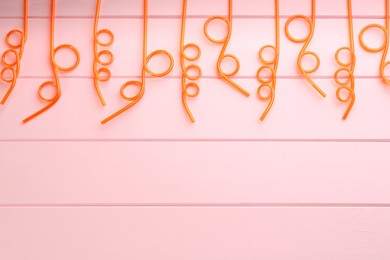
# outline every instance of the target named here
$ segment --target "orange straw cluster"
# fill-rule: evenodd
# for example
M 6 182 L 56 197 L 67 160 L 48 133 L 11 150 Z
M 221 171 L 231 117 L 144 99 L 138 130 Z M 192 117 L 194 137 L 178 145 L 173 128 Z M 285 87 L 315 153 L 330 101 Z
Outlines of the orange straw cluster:
M 144 96 L 146 85 L 146 74 L 155 77 L 164 77 L 172 71 L 174 64 L 174 60 L 171 54 L 165 50 L 158 50 L 148 53 L 148 0 L 143 0 L 143 43 L 141 73 L 139 80 L 129 80 L 122 85 L 119 92 L 122 99 L 129 103 L 102 120 L 100 124 L 105 124 L 122 114 L 137 104 Z M 69 44 L 55 45 L 55 34 L 56 0 L 51 0 L 50 33 L 50 59 L 53 78 L 41 84 L 38 89 L 38 98 L 47 105 L 24 119 L 22 123 L 27 123 L 45 112 L 55 105 L 61 96 L 60 72 L 68 72 L 76 69 L 80 61 L 80 53 L 75 47 Z M 227 16 L 214 16 L 206 20 L 203 29 L 204 36 L 212 43 L 222 46 L 216 64 L 216 71 L 221 79 L 245 96 L 251 94 L 232 79 L 240 70 L 240 60 L 234 55 L 226 52 L 232 35 L 233 23 L 233 0 L 227 0 L 228 8 Z M 326 97 L 325 93 L 314 81 L 310 76 L 320 68 L 320 59 L 318 54 L 308 49 L 314 35 L 316 22 L 316 0 L 311 0 L 311 17 L 303 15 L 292 15 L 285 23 L 285 33 L 287 38 L 294 43 L 299 43 L 303 45 L 297 57 L 297 67 L 303 77 L 322 97 Z M 280 59 L 280 25 L 279 0 L 274 0 L 275 32 L 275 42 L 261 47 L 258 53 L 261 64 L 256 74 L 256 78 L 259 83 L 256 94 L 260 100 L 268 102 L 266 107 L 259 117 L 261 121 L 265 120 L 275 102 L 278 66 Z M 185 43 L 188 0 L 182 0 L 182 9 L 180 43 L 181 91 L 183 108 L 190 121 L 194 124 L 195 120 L 187 100 L 198 96 L 200 88 L 197 82 L 202 76 L 202 69 L 195 63 L 201 58 L 201 48 L 196 43 Z M 347 119 L 355 103 L 355 77 L 354 73 L 356 61 L 352 9 L 352 0 L 346 0 L 348 13 L 349 46 L 339 47 L 335 53 L 335 59 L 339 67 L 334 73 L 333 78 L 337 86 L 335 93 L 337 100 L 342 103 L 349 103 L 342 118 Z M 104 107 L 106 103 L 101 90 L 101 83 L 108 82 L 112 76 L 109 67 L 114 61 L 114 54 L 108 49 L 114 42 L 114 35 L 110 29 L 99 29 L 99 19 L 101 10 L 102 0 L 96 0 L 96 7 L 93 31 L 93 71 L 94 87 L 100 102 Z M 8 89 L 0 103 L 4 105 L 14 89 L 20 72 L 21 62 L 28 36 L 28 0 L 24 0 L 24 30 L 14 29 L 9 31 L 4 40 L 8 48 L 1 56 L 2 69 L 0 73 L 0 80 L 9 84 Z M 369 24 L 362 29 L 359 34 L 359 42 L 363 49 L 371 53 L 382 52 L 382 56 L 379 68 L 381 79 L 385 84 L 390 85 L 390 79 L 385 73 L 386 68 L 390 63 L 387 59 L 389 47 L 389 31 L 390 27 L 389 0 L 384 0 L 385 14 L 385 25 Z M 365 33 L 372 29 L 379 29 L 384 35 L 384 42 L 378 47 L 370 47 L 364 40 Z M 148 64 L 156 55 L 163 55 L 168 58 L 169 64 L 166 69 L 161 72 L 155 72 L 149 68 Z M 57 52 L 65 49 L 74 53 L 75 60 L 71 66 L 60 66 L 55 59 Z M 291 23 L 299 20 L 305 22 L 309 29 L 309 33 L 302 37 L 295 37 L 290 29 Z M 211 36 L 209 29 L 210 24 L 218 21 L 224 23 L 227 29 L 226 35 L 219 39 Z M 234 61 L 234 69 L 227 73 L 222 67 L 222 62 L 228 59 Z M 310 68 L 304 68 L 303 63 L 304 56 L 314 58 L 315 64 Z M 137 88 L 137 93 L 132 95 L 128 94 L 128 88 Z M 54 94 L 48 96 L 48 89 L 54 90 Z M 268 52 L 272 52 L 272 58 L 266 57 Z M 109 39 L 103 40 L 103 36 Z

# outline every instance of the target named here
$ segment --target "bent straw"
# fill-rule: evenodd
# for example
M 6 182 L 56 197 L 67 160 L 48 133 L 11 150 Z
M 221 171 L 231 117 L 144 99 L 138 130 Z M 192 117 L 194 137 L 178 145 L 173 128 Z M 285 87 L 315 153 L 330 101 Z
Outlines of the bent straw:
M 108 117 L 101 121 L 101 124 L 105 124 L 129 109 L 139 102 L 143 96 L 145 91 L 145 77 L 146 73 L 154 77 L 162 77 L 170 73 L 173 68 L 174 64 L 173 58 L 170 53 L 164 50 L 157 50 L 147 55 L 147 41 L 148 19 L 148 0 L 144 0 L 144 20 L 143 25 L 144 29 L 143 36 L 143 60 L 141 76 L 141 81 L 136 81 L 134 80 L 126 82 L 123 84 L 120 90 L 120 94 L 122 98 L 131 102 L 121 109 L 117 111 Z M 169 68 L 165 71 L 161 73 L 156 73 L 152 71 L 148 68 L 148 63 L 150 59 L 160 54 L 165 54 L 169 59 Z M 132 85 L 138 87 L 139 89 L 138 93 L 133 96 L 127 96 L 125 92 L 126 88 Z
M 47 81 L 40 85 L 38 91 L 38 95 L 41 100 L 50 103 L 38 111 L 23 120 L 23 123 L 26 123 L 30 121 L 43 113 L 49 109 L 57 103 L 60 98 L 61 94 L 61 90 L 58 71 L 71 71 L 75 69 L 78 65 L 80 61 L 80 55 L 78 50 L 73 46 L 69 44 L 64 44 L 54 47 L 55 21 L 56 4 L 56 0 L 52 0 L 51 5 L 51 15 L 50 38 L 50 55 L 52 67 L 52 71 L 54 76 L 54 81 Z M 76 61 L 72 66 L 66 67 L 62 67 L 56 62 L 55 58 L 55 54 L 62 49 L 68 49 L 73 52 L 76 56 Z M 44 96 L 43 92 L 44 88 L 49 86 L 54 86 L 56 91 L 54 96 L 48 98 Z
M 96 92 L 101 103 L 105 107 L 106 103 L 102 94 L 99 86 L 99 82 L 106 82 L 110 80 L 111 76 L 111 71 L 106 67 L 112 64 L 114 60 L 114 56 L 111 51 L 105 50 L 99 51 L 97 47 L 108 47 L 112 45 L 114 41 L 114 36 L 111 30 L 105 29 L 98 30 L 98 23 L 100 14 L 101 4 L 101 0 L 97 0 L 96 5 L 96 10 L 94 22 L 94 36 L 93 34 L 94 54 L 93 68 L 94 78 L 94 84 Z M 103 34 L 107 34 L 110 39 L 108 42 L 103 42 L 99 40 L 99 36 Z M 100 58 L 103 56 L 107 56 L 109 57 L 108 61 L 104 61 Z M 100 68 L 97 67 L 100 66 Z
M 12 29 L 14 30 L 9 31 L 6 37 L 6 43 L 9 49 L 4 52 L 1 59 L 4 66 L 0 73 L 0 77 L 4 82 L 11 83 L 6 93 L 0 103 L 2 105 L 4 105 L 13 91 L 17 81 L 19 75 L 20 69 L 20 65 L 28 35 L 28 0 L 24 0 L 24 32 L 17 29 Z M 19 34 L 20 38 L 20 44 L 13 44 L 11 41 L 11 37 L 14 33 Z M 12 63 L 7 62 L 7 57 L 11 52 L 15 57 L 15 61 Z M 6 72 L 11 71 L 11 79 L 6 77 Z M 15 51 L 19 48 L 19 52 Z
M 259 56 L 260 60 L 264 65 L 259 68 L 257 72 L 257 80 L 261 83 L 257 90 L 257 94 L 260 100 L 269 101 L 267 106 L 260 118 L 260 122 L 264 120 L 269 112 L 274 102 L 275 97 L 276 81 L 277 81 L 276 76 L 277 71 L 279 62 L 280 46 L 280 26 L 279 19 L 280 21 L 279 12 L 279 0 L 274 0 L 275 8 L 275 46 L 271 45 L 266 45 L 262 47 L 259 51 Z M 263 53 L 266 48 L 272 49 L 274 52 L 274 59 L 270 60 L 265 59 Z M 272 73 L 269 78 L 262 77 L 261 72 L 264 70 L 268 70 Z M 269 90 L 268 95 L 263 95 L 262 90 L 265 88 Z
M 311 0 L 311 18 L 303 15 L 295 15 L 290 17 L 287 21 L 285 25 L 285 34 L 289 40 L 295 43 L 304 43 L 304 44 L 298 56 L 297 63 L 299 69 L 301 73 L 304 77 L 309 83 L 321 96 L 326 97 L 326 93 L 319 88 L 316 84 L 308 75 L 316 71 L 317 71 L 320 65 L 320 58 L 316 53 L 311 51 L 307 51 L 307 47 L 308 47 L 313 37 L 315 28 L 315 15 L 316 17 L 315 8 L 316 4 L 315 0 Z M 308 24 L 310 29 L 309 34 L 305 37 L 301 38 L 297 38 L 293 36 L 290 32 L 289 27 L 290 23 L 295 20 L 299 20 L 300 19 L 304 20 Z M 302 64 L 302 60 L 305 55 L 309 55 L 314 57 L 316 61 L 316 65 L 313 69 L 309 70 L 305 69 Z
M 188 97 L 192 98 L 198 96 L 200 90 L 198 85 L 195 81 L 199 79 L 202 75 L 202 71 L 200 67 L 194 64 L 189 65 L 185 67 L 185 61 L 194 61 L 198 60 L 201 55 L 201 50 L 199 46 L 193 43 L 185 44 L 185 28 L 186 22 L 187 4 L 187 0 L 183 0 L 182 19 L 181 31 L 180 46 L 180 56 L 182 75 L 182 102 L 187 115 L 192 123 L 194 123 L 195 119 L 189 108 L 187 100 Z M 191 48 L 197 51 L 195 57 L 190 57 L 184 53 L 185 51 Z M 196 71 L 196 75 L 188 75 L 190 70 Z M 192 93 L 189 92 L 189 89 L 193 89 L 196 91 Z M 192 81 L 187 83 L 187 79 L 188 80 Z
M 229 78 L 237 74 L 240 68 L 240 63 L 238 59 L 235 55 L 231 54 L 226 54 L 226 50 L 230 40 L 232 32 L 232 0 L 228 0 L 228 18 L 221 16 L 215 16 L 210 18 L 205 22 L 204 27 L 204 33 L 207 39 L 213 43 L 218 44 L 222 44 L 223 46 L 220 53 L 217 63 L 216 67 L 219 75 L 223 80 L 235 88 L 245 96 L 249 96 L 251 94 Z M 210 36 L 208 32 L 208 26 L 211 21 L 219 20 L 223 22 L 227 25 L 227 35 L 222 39 L 216 39 Z M 235 63 L 235 69 L 233 72 L 229 73 L 224 72 L 221 66 L 222 62 L 226 57 L 232 59 Z
M 335 59 L 339 66 L 342 66 L 334 73 L 334 80 L 339 86 L 336 91 L 336 97 L 338 101 L 345 103 L 349 102 L 348 107 L 343 116 L 343 120 L 346 120 L 355 102 L 355 83 L 354 72 L 356 61 L 355 51 L 354 44 L 353 21 L 352 12 L 352 7 L 351 0 L 347 0 L 348 10 L 349 37 L 349 41 L 350 43 L 349 47 L 342 47 L 337 50 L 335 54 Z M 342 51 L 348 51 L 350 54 L 350 58 L 347 62 L 343 62 L 340 57 Z M 344 81 L 340 75 L 340 72 L 345 72 L 348 74 L 348 78 Z M 347 97 L 343 98 L 340 94 L 342 90 L 347 91 L 348 95 Z
M 386 66 L 390 64 L 390 61 L 386 61 L 387 53 L 388 55 L 389 43 L 389 26 L 390 22 L 389 21 L 390 17 L 389 12 L 389 0 L 385 0 L 385 27 L 382 26 L 377 24 L 370 24 L 364 27 L 361 31 L 359 35 L 359 41 L 361 45 L 366 51 L 374 53 L 378 52 L 383 51 L 383 52 L 380 64 L 380 74 L 382 79 L 384 83 L 390 86 L 390 80 L 385 74 L 385 70 Z M 369 47 L 365 42 L 364 39 L 364 33 L 369 29 L 377 29 L 381 30 L 384 34 L 385 38 L 385 40 L 381 46 L 376 48 Z

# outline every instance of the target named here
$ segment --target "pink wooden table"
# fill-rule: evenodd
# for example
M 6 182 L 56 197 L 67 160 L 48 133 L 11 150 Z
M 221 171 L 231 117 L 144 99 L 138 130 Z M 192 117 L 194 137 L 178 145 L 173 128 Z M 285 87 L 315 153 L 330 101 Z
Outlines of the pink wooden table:
M 103 0 L 100 28 L 110 28 L 117 37 L 111 49 L 116 59 L 111 68 L 113 79 L 101 88 L 107 100 L 107 107 L 101 107 L 94 90 L 91 70 L 93 61 L 92 38 L 95 0 L 57 0 L 56 44 L 71 43 L 81 51 L 81 64 L 75 71 L 61 75 L 63 93 L 59 102 L 46 113 L 25 125 L 20 121 L 44 105 L 36 96 L 39 85 L 52 77 L 48 58 L 50 0 L 30 0 L 30 31 L 17 86 L 6 105 L 0 108 L 0 260 L 128 259 L 143 260 L 185 260 L 213 259 L 228 260 L 289 259 L 390 260 L 390 89 L 380 81 L 378 69 L 381 55 L 365 52 L 357 42 L 357 35 L 364 26 L 371 23 L 384 24 L 384 0 L 353 0 L 357 60 L 356 71 L 356 103 L 347 121 L 340 120 L 347 106 L 336 101 L 333 74 L 338 67 L 334 59 L 335 50 L 348 44 L 347 4 L 337 0 L 318 0 L 316 29 L 309 49 L 318 53 L 321 59 L 321 68 L 311 76 L 329 96 L 325 99 L 321 98 L 300 75 L 296 67 L 296 58 L 302 45 L 291 43 L 282 32 L 280 62 L 275 104 L 264 123 L 257 120 L 267 104 L 256 97 L 257 82 L 255 74 L 260 65 L 256 52 L 264 45 L 274 43 L 273 0 L 235 0 L 232 38 L 228 50 L 241 60 L 241 70 L 234 79 L 252 94 L 248 99 L 216 77 L 215 64 L 221 47 L 207 41 L 203 34 L 203 25 L 208 17 L 227 14 L 227 0 L 201 1 L 189 0 L 186 42 L 195 42 L 202 47 L 202 55 L 198 63 L 204 74 L 199 81 L 201 91 L 198 97 L 188 100 L 197 121 L 194 125 L 189 122 L 181 105 L 181 73 L 179 65 L 179 49 L 181 0 L 150 0 L 149 50 L 166 49 L 174 56 L 177 65 L 169 76 L 160 79 L 147 78 L 145 96 L 135 107 L 105 126 L 99 125 L 101 120 L 126 104 L 118 95 L 121 84 L 140 75 L 142 40 L 142 0 Z M 9 30 L 22 27 L 22 0 L 1 0 L 0 5 L 0 37 L 4 37 Z M 299 14 L 310 15 L 310 0 L 280 0 L 281 28 L 290 15 Z M 370 42 L 383 42 L 383 35 L 372 33 Z M 303 34 L 306 27 L 298 24 L 295 29 Z M 63 63 L 73 58 L 63 52 Z M 164 59 L 155 61 L 155 65 L 164 65 Z M 0 86 L 0 97 L 7 89 Z M 0 52 L 6 48 L 1 39 Z

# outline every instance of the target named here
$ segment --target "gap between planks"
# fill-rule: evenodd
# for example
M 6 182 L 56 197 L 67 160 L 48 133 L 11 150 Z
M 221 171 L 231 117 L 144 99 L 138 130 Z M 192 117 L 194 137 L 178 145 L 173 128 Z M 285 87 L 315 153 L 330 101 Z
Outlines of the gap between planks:
M 54 207 L 67 208 L 85 208 L 106 207 L 111 208 L 122 207 L 145 208 L 174 208 L 178 207 L 189 208 L 207 208 L 211 207 L 220 208 L 390 208 L 390 204 L 386 203 L 155 203 L 96 203 L 69 203 L 71 204 L 63 203 L 32 203 L 30 204 L 26 203 L 24 204 L 0 204 L 0 208 L 39 208 L 37 207 L 46 208 Z
M 100 15 L 99 17 L 103 19 L 141 19 L 144 17 L 141 15 Z M 275 15 L 233 15 L 233 19 L 275 19 Z M 96 16 L 88 15 L 56 15 L 55 18 L 58 19 L 94 19 Z M 147 19 L 181 19 L 181 15 L 149 15 Z M 355 15 L 352 19 L 362 19 L 360 20 L 369 19 L 385 19 L 385 15 Z M 344 15 L 316 15 L 316 19 L 348 19 L 348 16 Z M 213 15 L 186 15 L 187 19 L 206 19 L 211 17 Z M 30 19 L 49 19 L 49 16 L 36 15 L 32 15 L 27 17 Z M 0 16 L 0 19 L 23 19 L 23 16 Z M 282 19 L 288 19 L 295 14 L 290 15 L 280 15 L 279 17 Z
M 390 143 L 390 139 L 201 139 L 203 138 L 195 139 L 168 139 L 170 138 L 162 139 L 145 139 L 141 138 L 137 139 L 114 139 L 110 138 L 106 139 L 78 139 L 70 138 L 68 139 L 4 139 L 0 139 L 0 143 L 61 143 L 65 142 L 80 143 L 120 143 L 125 142 L 129 143 L 133 142 L 140 143 L 149 143 L 153 142 L 160 143 L 170 143 L 168 142 L 177 143 L 194 143 L 198 142 L 207 143 L 272 143 Z
M 61 75 L 60 79 L 61 78 L 76 79 L 93 79 L 93 76 L 83 76 Z M 138 75 L 128 75 L 130 76 L 122 75 L 112 75 L 111 78 L 115 79 L 138 78 L 142 78 Z M 39 79 L 52 78 L 52 76 L 30 76 L 26 75 L 28 76 L 19 76 L 18 79 Z M 288 76 L 277 76 L 277 79 L 290 79 L 297 80 L 306 79 L 302 76 L 292 76 L 286 75 Z M 381 77 L 379 76 L 354 76 L 355 79 L 381 79 Z M 256 75 L 250 76 L 235 76 L 231 78 L 233 79 L 256 79 Z M 321 75 L 315 76 L 315 75 L 310 77 L 313 79 L 334 79 L 334 76 L 319 76 Z M 200 78 L 205 79 L 222 79 L 218 76 L 206 75 L 204 75 Z M 168 75 L 163 78 L 170 79 L 180 79 L 183 77 L 180 75 L 176 76 Z M 151 79 L 155 77 L 148 75 L 144 76 Z M 345 77 L 340 77 L 343 78 L 347 78 Z

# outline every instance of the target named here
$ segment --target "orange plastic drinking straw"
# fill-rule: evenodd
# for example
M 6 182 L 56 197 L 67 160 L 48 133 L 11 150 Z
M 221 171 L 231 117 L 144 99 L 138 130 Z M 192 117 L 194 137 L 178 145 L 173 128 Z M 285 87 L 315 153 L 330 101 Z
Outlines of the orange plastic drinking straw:
M 182 74 L 182 99 L 183 105 L 188 116 L 192 123 L 194 123 L 195 119 L 190 110 L 187 101 L 187 97 L 196 97 L 199 93 L 200 89 L 198 84 L 194 81 L 198 80 L 202 76 L 202 71 L 200 67 L 194 64 L 189 65 L 185 67 L 185 61 L 194 61 L 198 60 L 201 55 L 201 50 L 199 46 L 193 43 L 184 44 L 185 40 L 185 28 L 186 22 L 187 4 L 187 0 L 183 0 L 182 19 L 181 31 L 180 50 L 180 55 Z M 191 57 L 186 55 L 185 51 L 190 48 L 196 50 L 196 55 Z M 196 71 L 194 75 L 190 75 L 188 71 Z M 189 92 L 189 88 L 195 90 L 193 93 Z M 186 80 L 190 80 L 192 82 L 187 83 Z
M 308 47 L 313 37 L 315 28 L 315 21 L 316 15 L 315 11 L 316 7 L 316 3 L 315 0 L 311 0 L 311 20 L 309 17 L 302 15 L 295 15 L 290 17 L 287 21 L 285 27 L 285 31 L 287 38 L 291 41 L 295 43 L 304 43 L 304 44 L 300 52 L 297 60 L 297 64 L 299 69 L 301 73 L 310 84 L 321 96 L 326 97 L 326 95 L 315 83 L 308 75 L 316 71 L 317 71 L 320 65 L 320 58 L 316 53 L 311 51 L 307 51 L 307 47 Z M 290 23 L 295 20 L 304 20 L 309 26 L 310 31 L 308 35 L 302 38 L 297 38 L 293 36 L 290 32 L 289 27 Z M 309 70 L 304 68 L 302 64 L 302 60 L 305 55 L 309 55 L 314 57 L 316 61 L 316 66 Z
M 386 66 L 390 64 L 390 61 L 386 61 L 386 59 L 389 47 L 389 21 L 390 17 L 389 12 L 389 0 L 385 0 L 385 27 L 382 26 L 377 24 L 370 24 L 364 27 L 361 31 L 359 35 L 359 41 L 361 45 L 365 50 L 369 52 L 374 52 L 372 53 L 383 51 L 383 52 L 380 64 L 380 74 L 382 79 L 385 84 L 390 85 L 390 80 L 385 74 L 385 70 Z M 383 43 L 380 47 L 374 48 L 370 47 L 365 43 L 364 38 L 364 33 L 369 29 L 377 29 L 381 30 L 384 34 L 385 35 L 385 39 Z
M 275 46 L 271 45 L 266 45 L 261 48 L 259 52 L 259 56 L 260 60 L 264 65 L 259 68 L 257 72 L 257 80 L 261 83 L 257 90 L 257 94 L 260 100 L 269 101 L 269 102 L 265 110 L 259 119 L 262 121 L 264 120 L 271 108 L 274 102 L 275 96 L 276 80 L 276 74 L 279 62 L 280 46 L 280 41 L 279 4 L 279 0 L 274 0 L 275 8 Z M 268 60 L 265 58 L 263 52 L 267 49 L 272 49 L 274 53 L 274 56 L 272 60 Z M 270 76 L 265 78 L 260 73 L 265 70 L 270 71 Z M 264 88 L 268 89 L 268 94 L 263 94 L 262 91 Z
M 142 70 L 141 81 L 129 81 L 123 84 L 120 90 L 120 94 L 122 98 L 130 102 L 130 103 L 105 119 L 101 121 L 101 124 L 105 124 L 129 109 L 139 102 L 143 96 L 145 91 L 145 74 L 147 73 L 154 77 L 162 77 L 170 73 L 174 65 L 173 58 L 170 53 L 164 50 L 157 50 L 147 55 L 147 40 L 148 18 L 148 0 L 144 0 L 144 21 L 143 25 L 144 29 L 143 36 L 143 61 Z M 156 73 L 152 71 L 148 68 L 148 63 L 150 59 L 159 54 L 165 54 L 169 59 L 170 64 L 168 69 L 161 73 Z M 139 88 L 139 90 L 137 94 L 133 96 L 126 95 L 125 91 L 127 87 L 132 85 Z
M 346 120 L 355 102 L 355 94 L 354 90 L 355 84 L 354 72 L 356 61 L 355 51 L 354 44 L 353 21 L 352 14 L 352 7 L 351 0 L 347 0 L 348 10 L 349 32 L 349 37 L 350 47 L 342 47 L 337 50 L 335 54 L 335 61 L 342 67 L 335 71 L 334 78 L 335 81 L 339 86 L 336 92 L 336 98 L 341 102 L 345 103 L 349 102 L 349 106 L 343 116 L 343 120 Z M 347 62 L 341 60 L 341 54 L 344 50 L 350 53 L 350 57 Z M 340 93 L 343 90 L 347 92 L 349 96 L 342 97 Z M 341 71 L 342 72 L 346 73 L 348 77 L 346 79 L 340 76 Z
M 55 22 L 56 4 L 56 0 L 51 0 L 51 14 L 50 37 L 50 57 L 52 66 L 52 70 L 54 77 L 54 81 L 47 81 L 40 85 L 38 91 L 38 95 L 41 100 L 50 103 L 44 107 L 40 110 L 31 115 L 23 120 L 23 123 L 26 123 L 43 113 L 49 109 L 56 104 L 59 99 L 61 95 L 61 90 L 59 78 L 59 71 L 71 71 L 75 69 L 78 65 L 80 61 L 80 55 L 78 50 L 73 46 L 69 44 L 64 44 L 54 47 Z M 62 49 L 68 49 L 74 53 L 76 57 L 76 61 L 72 66 L 66 67 L 61 67 L 55 60 L 55 56 L 57 52 Z M 55 95 L 52 97 L 44 97 L 43 91 L 47 86 L 51 86 L 55 88 Z
M 1 71 L 0 76 L 1 80 L 5 82 L 10 83 L 10 85 L 5 95 L 1 101 L 0 104 L 3 105 L 5 104 L 15 87 L 20 70 L 21 60 L 23 55 L 25 44 L 27 40 L 28 32 L 28 0 L 24 0 L 24 33 L 20 30 L 16 29 L 10 30 L 6 36 L 6 43 L 9 49 L 4 52 L 2 56 L 2 63 L 4 67 Z M 12 43 L 11 39 L 14 34 L 19 34 L 20 42 L 16 44 Z M 15 62 L 7 62 L 7 56 L 12 53 L 15 58 Z M 12 73 L 10 78 L 6 76 L 7 71 Z M 19 52 L 17 51 L 19 48 Z
M 223 44 L 217 63 L 216 67 L 219 75 L 223 80 L 235 88 L 247 97 L 251 94 L 229 78 L 237 74 L 240 68 L 240 63 L 238 59 L 235 55 L 231 54 L 227 54 L 225 53 L 231 37 L 232 31 L 232 0 L 228 0 L 228 18 L 221 16 L 215 16 L 210 18 L 205 22 L 204 27 L 204 33 L 207 39 L 212 42 L 216 44 Z M 216 39 L 211 36 L 208 32 L 208 26 L 211 21 L 219 20 L 227 24 L 227 35 L 222 39 Z M 221 66 L 224 59 L 229 58 L 235 61 L 235 69 L 233 72 L 229 73 L 224 72 Z
M 111 76 L 111 71 L 106 67 L 112 64 L 114 60 L 114 56 L 111 51 L 105 50 L 99 51 L 97 47 L 108 47 L 112 45 L 114 41 L 114 36 L 111 30 L 105 29 L 98 30 L 98 22 L 100 14 L 101 4 L 101 0 L 97 0 L 96 6 L 96 10 L 94 22 L 94 60 L 93 64 L 94 82 L 95 89 L 101 103 L 105 107 L 106 103 L 104 99 L 99 86 L 99 82 L 106 82 L 110 80 Z M 105 42 L 99 40 L 99 36 L 105 34 L 109 36 L 109 41 Z M 107 61 L 102 60 L 102 56 L 109 56 Z M 100 65 L 100 68 L 97 67 Z

